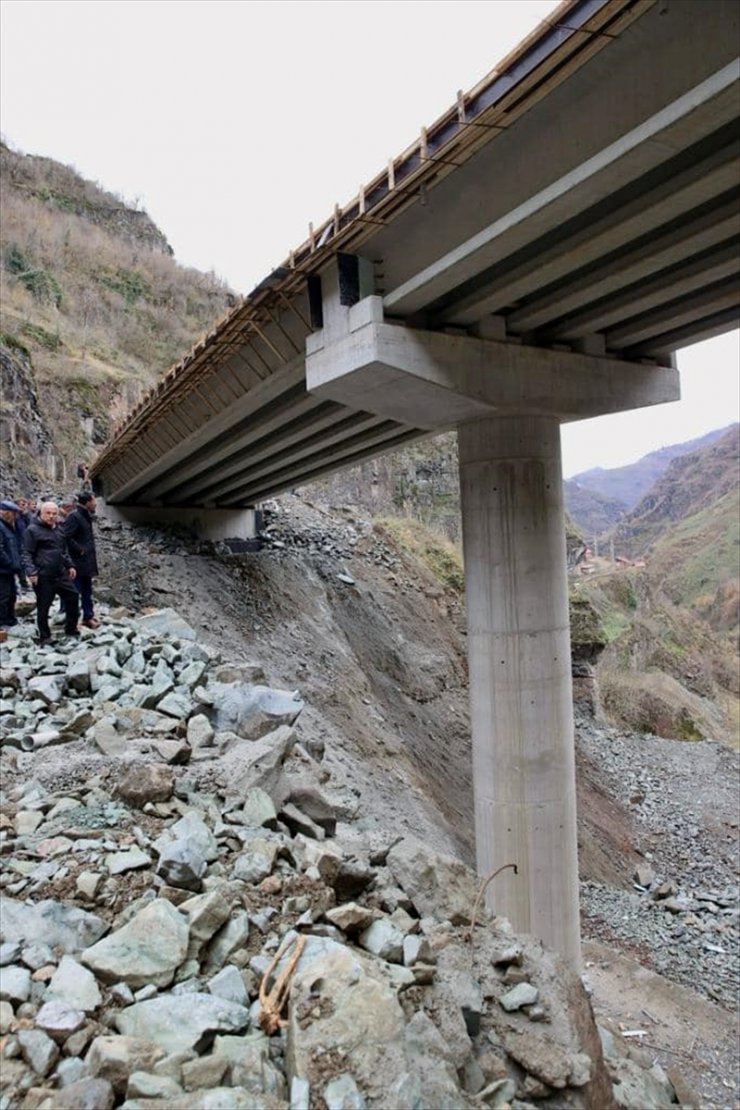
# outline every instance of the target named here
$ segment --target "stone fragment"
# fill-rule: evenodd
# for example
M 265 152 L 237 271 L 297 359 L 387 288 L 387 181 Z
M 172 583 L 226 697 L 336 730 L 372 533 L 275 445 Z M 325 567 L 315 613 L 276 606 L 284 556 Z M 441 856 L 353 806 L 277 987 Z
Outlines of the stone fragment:
M 163 636 L 168 636 L 174 639 L 197 641 L 198 637 L 194 629 L 172 608 L 166 608 L 142 615 L 137 618 L 137 624 L 142 633 L 148 635 L 153 634 Z
M 219 765 L 220 774 L 227 799 L 243 799 L 248 790 L 258 786 L 272 796 L 277 793 L 284 760 L 295 742 L 295 730 L 288 726 L 282 726 L 252 742 L 246 741 L 234 733 L 221 732 L 216 739 L 219 748 L 223 753 Z
M 208 946 L 203 964 L 203 970 L 205 974 L 212 975 L 221 968 L 233 953 L 246 944 L 249 934 L 249 918 L 246 911 L 237 911 L 215 935 Z
M 347 934 L 352 935 L 368 928 L 377 915 L 377 911 L 353 902 L 349 902 L 327 910 L 324 915 L 327 920 Z
M 202 889 L 202 882 L 207 870 L 207 864 L 199 850 L 198 845 L 188 840 L 183 839 L 168 844 L 162 849 L 157 866 L 157 873 L 171 886 L 191 891 L 198 892 Z
M 58 1063 L 54 1074 L 57 1083 L 60 1088 L 67 1087 L 86 1077 L 87 1073 L 84 1061 L 78 1057 L 73 1057 L 67 1056 Z
M 152 864 L 152 858 L 138 846 L 134 846 L 128 850 L 123 852 L 112 853 L 106 857 L 106 864 L 109 874 L 113 875 L 122 874 L 129 871 L 142 869 Z
M 107 756 L 111 758 L 119 758 L 125 755 L 126 747 L 124 739 L 118 732 L 112 721 L 104 718 L 96 723 L 93 728 L 93 739 L 98 748 Z
M 28 690 L 30 695 L 41 700 L 47 705 L 52 705 L 60 702 L 63 695 L 63 684 L 61 680 L 61 676 L 43 674 L 35 676 L 29 679 L 28 684 Z
M 188 929 L 186 919 L 166 900 L 156 899 L 138 913 L 126 925 L 83 952 L 81 960 L 106 982 L 124 981 L 134 989 L 151 983 L 161 987 L 171 983 L 177 968 L 185 959 L 188 942 Z
M 539 990 L 531 984 L 526 982 L 521 982 L 500 997 L 499 1001 L 502 1008 L 508 1012 L 513 1012 L 523 1007 L 536 1003 L 539 997 Z
M 4 1036 L 9 1030 L 14 1018 L 14 1013 L 12 1005 L 5 999 L 0 1002 L 0 1036 Z
M 400 963 L 403 958 L 403 936 L 392 924 L 387 918 L 379 918 L 360 934 L 358 942 L 361 947 L 384 960 L 395 963 Z
M 297 1076 L 293 1076 L 290 1087 L 290 1110 L 309 1110 L 310 1106 L 310 1085 L 308 1079 Z
M 188 899 L 180 904 L 180 911 L 187 914 L 191 947 L 194 941 L 200 946 L 211 939 L 229 918 L 234 900 L 234 894 L 231 888 L 220 887 Z
M 430 964 L 436 962 L 436 958 L 426 937 L 416 934 L 403 936 L 403 962 L 405 966 L 410 967 L 419 962 Z
M 420 1105 L 440 1107 L 463 1107 L 466 1101 L 459 1086 L 452 1054 L 445 1040 L 433 1022 L 423 1010 L 419 1010 L 412 1017 L 404 1030 L 404 1040 L 409 1069 L 418 1079 L 421 1090 Z
M 259 787 L 255 787 L 247 793 L 241 813 L 242 822 L 245 826 L 254 828 L 265 827 L 274 828 L 277 821 L 277 812 L 273 801 L 269 794 Z
M 174 773 L 165 765 L 157 763 L 147 763 L 135 762 L 127 769 L 117 783 L 116 795 L 137 808 L 142 808 L 148 802 L 166 801 L 172 796 L 174 788 Z
M 20 1029 L 16 1035 L 24 1060 L 38 1076 L 46 1076 L 51 1070 L 59 1057 L 59 1048 L 51 1038 L 44 1032 L 38 1029 Z
M 184 721 L 192 714 L 194 706 L 192 700 L 183 692 L 177 690 L 173 690 L 162 698 L 157 703 L 157 710 L 170 716 L 179 721 Z
M 48 945 L 41 942 L 37 942 L 25 947 L 22 951 L 21 956 L 22 963 L 33 971 L 35 971 L 44 966 L 54 962 L 54 955 L 52 950 Z
M 31 983 L 31 971 L 27 968 L 14 965 L 0 969 L 0 999 L 14 1003 L 24 1002 L 30 997 Z
M 158 1044 L 167 1052 L 174 1052 L 192 1048 L 198 1049 L 205 1044 L 213 1033 L 235 1033 L 243 1031 L 249 1024 L 249 1011 L 244 1007 L 209 994 L 189 993 L 182 995 L 167 994 L 154 999 L 136 1004 L 120 1012 L 116 1017 L 116 1025 L 123 1034 L 138 1037 Z
M 138 1098 L 164 1100 L 162 1099 L 177 1099 L 182 1093 L 182 1087 L 171 1078 L 142 1071 L 137 1071 L 130 1074 L 127 1089 L 127 1098 L 134 1100 Z
M 60 1090 L 52 1094 L 49 1102 L 44 1104 L 43 1110 L 112 1110 L 115 1104 L 115 1093 L 111 1084 L 104 1079 L 98 1078 L 84 1078 L 72 1084 L 65 1086 Z
M 236 859 L 232 873 L 232 878 L 255 884 L 259 882 L 271 873 L 280 848 L 279 843 L 256 838 L 248 840 L 243 852 Z
M 186 1091 L 191 1091 L 218 1087 L 224 1078 L 229 1067 L 229 1060 L 224 1056 L 214 1054 L 189 1061 L 182 1065 L 182 1085 Z
M 85 1014 L 68 1003 L 60 1000 L 52 1000 L 44 1003 L 35 1018 L 36 1027 L 44 1032 L 57 1042 L 63 1042 L 85 1024 Z
M 67 952 L 73 952 L 92 944 L 108 929 L 107 922 L 74 906 L 65 906 L 60 902 L 49 899 L 32 904 L 0 896 L 0 917 L 4 939 L 13 940 L 21 938 L 27 941 L 40 940 L 54 948 L 58 947 Z
M 633 877 L 635 882 L 642 887 L 649 888 L 656 880 L 656 876 L 652 867 L 648 864 L 638 864 L 635 869 Z
M 215 996 L 245 1006 L 249 1006 L 249 998 L 241 974 L 235 966 L 228 965 L 211 978 L 208 984 L 208 991 Z
M 218 846 L 216 840 L 211 831 L 202 819 L 194 813 L 188 813 L 163 832 L 154 843 L 155 850 L 159 853 L 169 844 L 175 841 L 189 841 L 206 861 L 210 862 L 218 859 Z
M 324 839 L 326 834 L 324 828 L 315 822 L 293 803 L 286 803 L 281 808 L 280 815 L 282 819 L 294 835 L 299 833 L 320 841 Z
M 155 741 L 153 745 L 160 757 L 169 765 L 182 765 L 189 761 L 191 754 L 191 748 L 185 741 L 179 740 L 169 740 L 165 739 Z
M 421 842 L 412 837 L 407 837 L 391 848 L 387 858 L 387 864 L 395 880 L 408 895 L 420 916 L 432 916 L 439 920 L 448 920 L 455 924 L 466 924 L 470 922 L 473 905 L 477 894 L 477 885 L 475 877 L 471 871 L 458 861 L 434 852 Z
M 44 815 L 39 811 L 19 811 L 16 815 L 13 822 L 16 835 L 20 837 L 29 835 L 37 829 L 44 819 Z
M 120 1097 L 124 1095 L 130 1074 L 136 1071 L 151 1071 L 156 1063 L 166 1054 L 163 1048 L 150 1040 L 132 1036 L 106 1035 L 97 1037 L 91 1044 L 86 1060 L 87 1067 L 91 1076 L 108 1081 Z
M 549 1086 L 561 1089 L 567 1085 L 571 1069 L 571 1060 L 561 1046 L 543 1034 L 527 1031 L 507 1031 L 502 1036 L 504 1046 L 508 1054 L 527 1072 L 536 1077 Z
M 297 694 L 271 688 L 266 686 L 245 684 L 240 682 L 228 683 L 213 682 L 208 684 L 213 700 L 211 720 L 217 732 L 222 731 L 231 732 L 244 739 L 257 740 L 281 726 L 291 726 L 303 709 L 303 703 Z
M 301 958 L 291 982 L 288 1016 L 287 1065 L 288 1077 L 310 1075 L 314 1054 L 327 1045 L 343 1054 L 344 1066 L 360 1084 L 374 1090 L 377 1106 L 391 1105 L 386 1096 L 390 1085 L 406 1068 L 404 1045 L 405 1019 L 394 990 L 366 958 L 345 947 L 334 944 L 331 949 L 302 966 L 306 953 Z M 301 1014 L 313 1014 L 309 1022 L 301 1021 Z
M 83 871 L 78 876 L 76 880 L 76 889 L 80 897 L 88 901 L 94 901 L 101 881 L 103 876 L 99 873 L 87 871 Z
M 90 669 L 88 661 L 83 658 L 75 658 L 69 660 L 66 676 L 68 689 L 79 694 L 87 694 L 90 690 Z
M 330 1081 L 324 1088 L 324 1100 L 328 1110 L 366 1110 L 366 1103 L 353 1077 L 347 1073 L 343 1073 Z
M 203 714 L 198 714 L 188 719 L 186 736 L 188 745 L 194 750 L 212 747 L 215 734 L 215 731 L 208 718 Z

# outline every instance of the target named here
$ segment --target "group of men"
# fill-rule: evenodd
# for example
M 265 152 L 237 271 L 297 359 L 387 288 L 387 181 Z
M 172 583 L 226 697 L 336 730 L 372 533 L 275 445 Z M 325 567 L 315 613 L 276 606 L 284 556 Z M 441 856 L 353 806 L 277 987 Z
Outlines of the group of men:
M 52 641 L 48 613 L 55 597 L 59 597 L 66 636 L 79 636 L 80 604 L 82 609 L 82 624 L 93 629 L 100 624 L 95 616 L 92 583 L 98 572 L 94 527 L 96 500 L 92 492 L 83 491 L 59 504 L 52 500 L 41 501 L 36 512 L 26 499 L 0 501 L 0 640 L 7 639 L 7 630 L 17 623 L 15 611 L 19 589 L 26 590 L 30 584 L 35 593 L 39 644 L 44 647 Z

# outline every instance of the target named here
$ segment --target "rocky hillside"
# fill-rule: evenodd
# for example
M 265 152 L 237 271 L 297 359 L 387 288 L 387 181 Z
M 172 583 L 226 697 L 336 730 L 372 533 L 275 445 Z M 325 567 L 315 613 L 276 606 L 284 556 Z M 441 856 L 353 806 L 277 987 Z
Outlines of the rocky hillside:
M 730 429 L 726 428 L 713 431 L 699 438 L 680 444 L 666 446 L 644 456 L 632 464 L 622 467 L 606 469 L 598 467 L 576 474 L 566 483 L 566 487 L 575 486 L 585 491 L 590 491 L 607 500 L 621 504 L 627 510 L 632 509 L 661 477 L 675 458 L 698 451 L 712 444 Z M 582 523 L 574 511 L 575 520 Z
M 737 761 L 717 742 L 686 744 L 616 731 L 579 711 L 577 740 L 582 897 L 588 982 L 598 1029 L 581 985 L 553 956 L 484 912 L 468 937 L 476 884 L 470 872 L 472 812 L 463 624 L 459 592 L 382 529 L 350 511 L 338 518 L 295 497 L 274 504 L 262 551 L 233 555 L 179 534 L 100 523 L 102 627 L 39 650 L 28 617 L 9 639 L 0 678 L 4 733 L 0 806 L 3 907 L 2 1084 L 8 1109 L 66 1110 L 82 1105 L 205 1110 L 255 1105 L 270 1110 L 337 1105 L 518 1108 L 536 1104 L 570 1110 L 723 1105 L 732 1101 L 734 978 L 727 952 L 736 941 Z M 285 944 L 302 942 L 298 965 L 284 974 L 284 1000 L 273 992 L 269 969 Z
M 0 170 L 2 177 L 0 255 L 0 356 L 2 360 L 3 390 L 0 414 L 0 479 L 6 488 L 53 488 L 73 481 L 77 461 L 88 458 L 107 437 L 109 429 L 233 302 L 233 296 L 218 278 L 178 266 L 164 237 L 145 213 L 51 159 L 23 155 L 0 143 Z

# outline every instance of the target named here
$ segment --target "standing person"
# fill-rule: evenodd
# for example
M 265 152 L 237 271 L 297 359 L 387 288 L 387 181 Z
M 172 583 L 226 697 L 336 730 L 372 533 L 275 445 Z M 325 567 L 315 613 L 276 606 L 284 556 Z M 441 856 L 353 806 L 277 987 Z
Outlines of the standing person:
M 75 585 L 80 596 L 82 607 L 82 625 L 91 628 L 99 627 L 100 622 L 95 618 L 92 588 L 92 579 L 98 575 L 98 571 L 93 523 L 95 519 L 96 499 L 90 491 L 82 491 L 76 495 L 77 506 L 66 518 L 60 526 L 67 540 L 70 556 L 76 571 Z
M 40 647 L 51 643 L 48 612 L 55 595 L 63 596 L 65 600 L 65 633 L 69 636 L 78 636 L 79 597 L 73 584 L 76 574 L 68 550 L 66 538 L 57 525 L 58 508 L 54 501 L 42 502 L 37 518 L 29 524 L 24 537 L 24 571 L 36 594 L 37 602 L 37 619 Z
M 20 510 L 16 502 L 3 499 L 0 503 L 0 639 L 5 640 L 7 636 L 7 629 L 16 624 L 15 607 L 17 596 L 16 577 L 20 582 L 21 586 L 26 587 L 26 582 L 22 562 L 21 534 L 16 523 Z

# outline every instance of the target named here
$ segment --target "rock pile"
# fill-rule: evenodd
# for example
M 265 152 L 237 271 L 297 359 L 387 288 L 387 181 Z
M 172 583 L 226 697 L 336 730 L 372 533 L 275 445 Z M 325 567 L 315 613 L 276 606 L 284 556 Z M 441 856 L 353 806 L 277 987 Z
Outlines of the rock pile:
M 315 1110 L 459 1108 L 610 1107 L 668 1108 L 677 1101 L 661 1067 L 646 1067 L 638 1052 L 596 1026 L 580 979 L 535 940 L 513 935 L 507 921 L 486 916 L 469 936 L 477 880 L 464 866 L 359 814 L 357 798 L 333 784 L 319 758 L 300 744 L 298 695 L 268 687 L 257 664 L 229 663 L 199 644 L 178 614 L 166 609 L 137 618 L 113 612 L 105 625 L 76 641 L 38 650 L 24 625 L 8 642 L 1 675 L 6 789 L 0 800 L 0 842 L 3 860 L 0 903 L 0 1109 L 101 1110 L 112 1107 L 182 1110 Z M 51 779 L 45 760 L 61 756 Z

